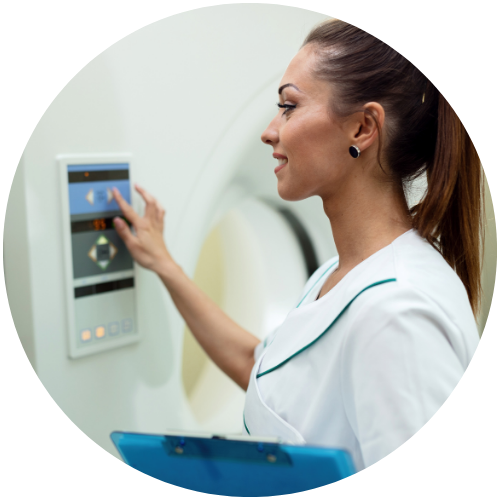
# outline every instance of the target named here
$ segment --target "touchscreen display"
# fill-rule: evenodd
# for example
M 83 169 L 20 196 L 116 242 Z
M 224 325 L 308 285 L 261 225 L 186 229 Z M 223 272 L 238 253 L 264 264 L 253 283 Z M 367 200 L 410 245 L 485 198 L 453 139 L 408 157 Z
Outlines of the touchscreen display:
M 109 291 L 133 287 L 133 259 L 114 228 L 113 218 L 122 214 L 113 195 L 112 188 L 116 187 L 125 199 L 130 203 L 129 163 L 124 163 L 110 164 L 72 165 L 67 166 L 69 197 L 74 289 L 76 298 Z

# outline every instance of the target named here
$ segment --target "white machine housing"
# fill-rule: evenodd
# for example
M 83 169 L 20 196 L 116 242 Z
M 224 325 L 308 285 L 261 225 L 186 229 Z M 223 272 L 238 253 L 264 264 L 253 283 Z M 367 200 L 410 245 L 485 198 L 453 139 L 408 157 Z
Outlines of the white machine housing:
M 319 265 L 336 253 L 330 229 L 319 198 L 288 204 L 277 195 L 272 148 L 260 142 L 260 135 L 278 110 L 275 106 L 280 79 L 310 28 L 326 16 L 300 9 L 263 4 L 235 4 L 195 10 L 159 21 L 126 37 L 95 58 L 65 86 L 42 117 L 24 151 L 11 190 L 6 218 L 4 241 L 5 271 L 9 302 L 16 327 L 29 360 L 51 397 L 77 426 L 104 449 L 117 455 L 109 436 L 113 430 L 159 433 L 179 431 L 230 433 L 241 432 L 244 391 L 214 366 L 192 340 L 165 287 L 156 275 L 138 266 L 134 271 L 137 322 L 142 337 L 140 341 L 79 358 L 68 357 L 68 269 L 64 264 L 66 229 L 59 223 L 47 225 L 47 221 L 61 221 L 61 201 L 59 155 L 97 157 L 123 152 L 133 155 L 134 180 L 150 192 L 167 209 L 164 238 L 176 262 L 206 291 L 231 318 L 261 338 L 269 333 L 293 307 L 308 274 L 298 239 L 280 209 L 289 209 L 306 229 Z M 205 281 L 202 275 L 216 273 Z

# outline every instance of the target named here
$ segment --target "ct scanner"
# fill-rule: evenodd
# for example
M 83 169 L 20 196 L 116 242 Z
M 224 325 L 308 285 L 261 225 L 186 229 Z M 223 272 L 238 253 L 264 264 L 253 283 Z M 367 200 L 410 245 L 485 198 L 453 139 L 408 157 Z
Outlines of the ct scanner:
M 39 121 L 20 162 L 9 198 L 4 239 L 6 279 L 9 301 L 19 336 L 31 364 L 52 398 L 76 425 L 103 448 L 117 455 L 108 435 L 114 430 L 165 433 L 168 429 L 236 433 L 241 431 L 244 393 L 209 361 L 192 337 L 157 276 L 139 267 L 133 268 L 134 304 L 116 313 L 118 324 L 134 306 L 137 338 L 130 342 L 108 342 L 106 350 L 98 348 L 75 356 L 71 326 L 74 312 L 68 304 L 75 303 L 67 264 L 69 240 L 65 177 L 60 169 L 84 157 L 87 166 L 126 160 L 132 178 L 152 193 L 167 210 L 165 238 L 172 255 L 197 284 L 235 320 L 261 338 L 278 326 L 294 303 L 311 271 L 335 253 L 330 227 L 318 198 L 288 204 L 277 196 L 272 150 L 260 142 L 260 135 L 276 112 L 277 88 L 283 72 L 311 27 L 326 17 L 306 10 L 261 4 L 239 4 L 200 9 L 162 20 L 125 37 L 96 58 L 69 82 Z M 116 290 L 94 296 L 96 305 L 106 295 L 107 310 L 122 301 Z M 131 195 L 136 208 L 141 209 L 140 199 Z
M 65 261 L 68 215 L 61 200 L 69 189 L 61 175 L 61 157 L 74 164 L 83 156 L 87 165 L 121 161 L 128 156 L 131 176 L 159 199 L 167 211 L 165 237 L 170 250 L 181 266 L 237 321 L 261 337 L 273 331 L 297 298 L 308 275 L 306 258 L 324 262 L 335 250 L 319 199 L 288 205 L 277 197 L 272 150 L 260 142 L 260 135 L 275 112 L 279 79 L 311 26 L 325 17 L 311 12 L 270 6 L 229 6 L 199 10 L 169 18 L 136 32 L 105 51 L 80 72 L 56 98 L 39 123 L 24 152 L 10 196 L 5 238 L 8 293 L 16 326 L 30 361 L 49 394 L 74 423 L 105 449 L 115 453 L 108 433 L 117 429 L 144 432 L 164 432 L 169 429 L 240 432 L 244 393 L 201 354 L 156 275 L 139 268 L 134 269 L 138 342 L 114 346 L 110 337 L 106 350 L 72 358 L 68 344 L 78 330 L 68 335 L 72 315 L 68 303 L 79 303 L 87 297 L 72 300 Z M 94 296 L 97 308 L 104 298 L 113 303 L 122 300 L 114 291 Z M 298 238 L 301 226 L 308 231 Z

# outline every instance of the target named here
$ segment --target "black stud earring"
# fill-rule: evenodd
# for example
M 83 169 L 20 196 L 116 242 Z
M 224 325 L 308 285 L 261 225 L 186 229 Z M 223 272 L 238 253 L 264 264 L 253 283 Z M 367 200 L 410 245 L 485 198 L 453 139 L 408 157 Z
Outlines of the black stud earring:
M 349 151 L 350 155 L 354 158 L 358 158 L 359 157 L 361 152 L 359 148 L 357 146 L 353 145 L 349 147 Z

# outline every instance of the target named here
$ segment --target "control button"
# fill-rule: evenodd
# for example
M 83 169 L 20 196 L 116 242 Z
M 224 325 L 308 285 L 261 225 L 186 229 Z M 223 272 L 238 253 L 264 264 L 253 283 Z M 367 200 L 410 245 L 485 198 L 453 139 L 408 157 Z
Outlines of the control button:
M 133 329 L 133 324 L 132 319 L 128 318 L 122 320 L 122 331 L 126 333 L 129 332 L 131 332 Z
M 85 198 L 90 205 L 94 205 L 94 190 L 92 189 L 91 188 L 85 197 Z
M 105 270 L 113 259 L 118 251 L 117 247 L 111 243 L 102 233 L 91 248 L 88 253 L 88 257 L 92 260 L 103 270 Z
M 90 329 L 86 329 L 81 331 L 80 336 L 82 342 L 87 342 L 91 340 L 92 336 L 91 330 Z
M 109 243 L 110 249 L 110 259 L 113 259 L 115 256 L 118 250 L 117 250 L 116 246 L 115 246 L 111 243 Z
M 108 330 L 110 335 L 113 336 L 118 334 L 119 332 L 119 323 L 117 322 L 113 322 L 108 324 Z
M 95 334 L 96 338 L 100 339 L 104 337 L 105 335 L 105 327 L 103 326 L 97 326 L 95 330 Z
M 110 259 L 110 246 L 108 242 L 105 243 L 96 245 L 96 260 L 99 262 L 105 261 L 109 261 Z

